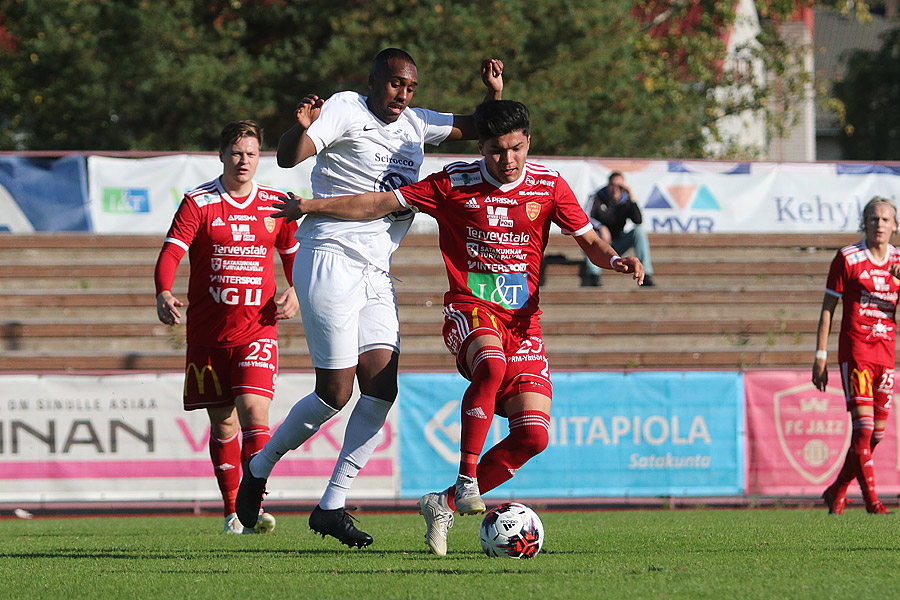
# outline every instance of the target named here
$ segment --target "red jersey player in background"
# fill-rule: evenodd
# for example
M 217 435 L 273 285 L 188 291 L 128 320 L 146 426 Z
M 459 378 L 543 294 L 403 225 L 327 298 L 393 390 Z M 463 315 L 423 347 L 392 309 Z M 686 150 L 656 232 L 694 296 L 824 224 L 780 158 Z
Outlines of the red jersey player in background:
M 825 391 L 828 381 L 826 348 L 833 314 L 838 300 L 843 299 L 843 306 L 838 355 L 845 398 L 852 422 L 851 442 L 843 466 L 836 479 L 823 493 L 823 499 L 831 514 L 843 514 L 848 486 L 854 478 L 859 482 L 867 511 L 876 514 L 885 514 L 889 512 L 878 499 L 875 488 L 872 452 L 883 437 L 892 401 L 894 385 L 896 310 L 900 285 L 900 251 L 889 243 L 898 226 L 897 209 L 893 202 L 876 196 L 864 208 L 860 228 L 866 234 L 863 241 L 840 249 L 831 263 L 818 326 L 817 349 L 812 371 L 812 383 L 821 391 Z
M 191 268 L 188 291 L 187 328 L 187 349 L 184 395 L 184 410 L 206 409 L 211 423 L 209 450 L 224 504 L 225 533 L 245 533 L 235 513 L 234 503 L 240 481 L 241 465 L 269 439 L 268 410 L 273 396 L 278 363 L 276 320 L 293 317 L 300 307 L 291 283 L 292 265 L 298 244 L 294 239 L 296 224 L 273 218 L 271 203 L 284 192 L 253 182 L 259 161 L 262 132 L 254 121 L 228 123 L 221 133 L 219 156 L 224 166 L 222 176 L 185 194 L 165 239 L 155 269 L 158 319 L 165 324 L 180 324 L 182 302 L 170 292 L 178 265 L 185 253 L 189 252 Z M 290 286 L 276 297 L 273 254 L 277 249 Z M 266 531 L 274 526 L 274 519 L 268 514 L 250 531 Z
M 481 103 L 474 114 L 482 160 L 472 163 L 455 162 L 418 183 L 394 191 L 309 200 L 291 197 L 273 205 L 282 210 L 274 215 L 294 219 L 309 212 L 347 219 L 371 219 L 410 207 L 435 217 L 439 227 L 439 239 L 450 286 L 445 298 L 443 337 L 448 348 L 456 357 L 458 370 L 471 382 L 463 397 L 461 409 L 461 462 L 456 484 L 441 492 L 426 494 L 418 503 L 427 525 L 426 541 L 435 555 L 446 555 L 448 529 L 452 526 L 454 510 L 464 515 L 485 511 L 481 495 L 505 482 L 528 460 L 544 450 L 548 443 L 552 387 L 539 324 L 539 271 L 552 222 L 573 237 L 594 265 L 633 275 L 640 285 L 644 268 L 636 257 L 621 258 L 597 235 L 567 182 L 555 171 L 526 161 L 530 141 L 528 109 L 520 102 L 496 100 Z M 479 460 L 494 413 L 509 419 L 510 433 Z

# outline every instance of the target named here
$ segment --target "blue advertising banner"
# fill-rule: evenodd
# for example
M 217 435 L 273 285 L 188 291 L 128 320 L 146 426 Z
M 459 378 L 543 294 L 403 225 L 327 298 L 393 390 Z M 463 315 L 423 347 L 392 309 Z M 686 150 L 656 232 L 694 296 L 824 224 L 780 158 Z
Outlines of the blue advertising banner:
M 553 373 L 554 396 L 548 449 L 521 468 L 513 479 L 487 495 L 494 498 L 700 496 L 741 494 L 744 490 L 744 427 L 742 374 L 733 372 L 652 372 L 644 373 Z M 406 373 L 400 375 L 399 408 L 401 471 L 401 495 L 410 498 L 446 487 L 454 481 L 457 472 L 460 428 L 459 403 L 468 383 L 457 374 Z M 496 417 L 485 450 L 507 434 L 506 419 Z
M 58 159 L 32 158 L 12 156 L 0 156 L 0 232 L 24 233 L 70 231 L 90 231 L 92 228 L 88 210 L 88 180 L 85 159 L 82 155 L 70 155 Z

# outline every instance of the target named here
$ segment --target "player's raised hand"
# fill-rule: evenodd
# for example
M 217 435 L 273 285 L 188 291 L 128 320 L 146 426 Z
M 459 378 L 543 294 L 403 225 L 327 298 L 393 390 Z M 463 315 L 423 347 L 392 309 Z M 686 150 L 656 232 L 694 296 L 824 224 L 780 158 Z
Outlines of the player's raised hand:
M 289 319 L 296 315 L 299 310 L 299 302 L 293 287 L 289 287 L 275 299 L 276 309 L 276 320 Z
M 298 123 L 304 128 L 308 128 L 320 116 L 321 110 L 324 100 L 319 98 L 316 94 L 307 94 L 298 104 L 295 110 L 295 117 Z
M 302 198 L 295 196 L 292 192 L 288 192 L 288 196 L 280 196 L 278 200 L 274 201 L 271 206 L 278 211 L 270 214 L 271 217 L 280 218 L 284 218 L 288 221 L 292 221 L 300 219 L 305 213 L 302 208 Z
M 640 261 L 640 260 L 632 256 L 628 256 L 626 257 L 622 257 L 613 264 L 612 267 L 614 271 L 622 273 L 630 273 L 633 275 L 633 279 L 637 280 L 638 285 L 643 285 L 644 277 L 644 267 Z
M 502 77 L 503 67 L 503 62 L 498 59 L 483 59 L 481 67 L 481 74 L 482 80 L 485 86 L 497 93 L 501 92 L 503 87 L 503 81 Z
M 171 325 L 180 323 L 181 315 L 177 308 L 183 306 L 183 303 L 179 300 L 169 291 L 166 290 L 157 295 L 157 314 L 160 321 L 165 324 Z

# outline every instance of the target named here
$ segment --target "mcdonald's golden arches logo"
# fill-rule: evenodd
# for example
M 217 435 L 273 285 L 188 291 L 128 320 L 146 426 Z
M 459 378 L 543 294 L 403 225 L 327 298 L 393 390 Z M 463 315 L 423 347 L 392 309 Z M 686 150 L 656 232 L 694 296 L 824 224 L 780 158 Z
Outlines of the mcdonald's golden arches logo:
M 851 376 L 851 379 L 856 381 L 857 385 L 857 390 L 859 394 L 865 397 L 873 397 L 873 383 L 872 376 L 867 369 L 853 369 Z
M 199 368 L 193 361 L 186 366 L 184 389 L 184 394 L 187 394 L 188 386 L 190 379 L 190 374 L 193 373 L 196 380 L 198 390 L 201 395 L 205 394 L 205 376 L 208 371 L 211 376 L 217 397 L 222 395 L 222 390 L 219 378 L 212 365 L 205 365 Z

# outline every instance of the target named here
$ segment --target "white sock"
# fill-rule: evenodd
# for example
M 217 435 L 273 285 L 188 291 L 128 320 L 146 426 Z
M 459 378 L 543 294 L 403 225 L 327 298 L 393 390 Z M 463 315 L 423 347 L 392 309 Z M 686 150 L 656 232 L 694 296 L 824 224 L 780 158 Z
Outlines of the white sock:
M 345 507 L 346 498 L 353 481 L 361 469 L 365 466 L 375 449 L 383 439 L 383 426 L 392 403 L 372 396 L 361 395 L 348 421 L 342 448 L 332 476 L 319 504 L 323 510 L 331 510 Z
M 291 409 L 284 421 L 272 434 L 270 439 L 259 453 L 252 458 L 249 463 L 249 470 L 254 477 L 263 478 L 268 478 L 273 468 L 283 455 L 289 451 L 297 448 L 318 431 L 320 426 L 334 416 L 338 411 L 328 405 L 313 392 L 298 401 Z

